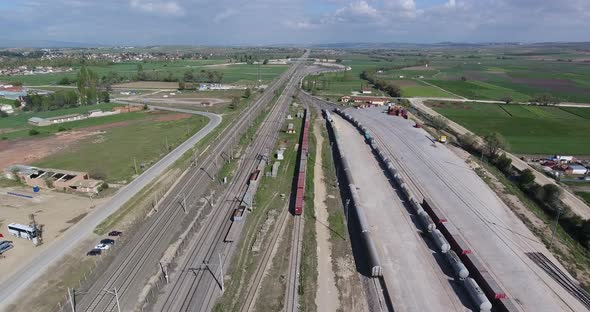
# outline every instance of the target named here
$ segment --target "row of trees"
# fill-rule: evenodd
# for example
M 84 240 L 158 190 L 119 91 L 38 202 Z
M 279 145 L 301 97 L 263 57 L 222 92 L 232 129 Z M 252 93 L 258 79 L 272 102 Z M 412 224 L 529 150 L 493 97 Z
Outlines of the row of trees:
M 590 220 L 584 220 L 580 217 L 572 212 L 560 199 L 561 191 L 557 185 L 552 184 L 540 185 L 535 182 L 535 175 L 532 170 L 526 169 L 521 172 L 514 169 L 512 165 L 512 160 L 504 153 L 500 153 L 500 151 L 506 149 L 508 145 L 502 135 L 496 132 L 492 132 L 483 137 L 483 143 L 479 144 L 476 137 L 471 134 L 458 136 L 459 143 L 466 149 L 474 153 L 480 153 L 505 175 L 509 180 L 515 182 L 517 186 L 549 216 L 554 219 L 560 213 L 559 223 L 569 236 L 576 240 L 587 249 L 590 250 Z
M 376 69 L 370 69 L 368 70 L 364 70 L 360 75 L 361 78 L 371 83 L 378 89 L 385 92 L 392 97 L 401 97 L 401 88 L 392 81 L 384 80 L 386 79 L 381 79 L 376 77 Z
M 224 74 L 225 73 L 217 71 L 201 70 L 196 72 L 191 69 L 186 71 L 183 76 L 183 81 L 186 82 L 212 83 L 218 83 L 222 82 Z

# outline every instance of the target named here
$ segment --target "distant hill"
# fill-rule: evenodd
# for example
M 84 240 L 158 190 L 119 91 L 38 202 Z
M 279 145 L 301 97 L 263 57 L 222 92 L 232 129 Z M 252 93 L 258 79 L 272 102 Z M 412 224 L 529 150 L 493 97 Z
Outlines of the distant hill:
M 99 44 L 95 44 L 75 42 L 60 41 L 40 40 L 20 40 L 0 39 L 0 48 L 78 48 L 97 47 L 102 46 Z

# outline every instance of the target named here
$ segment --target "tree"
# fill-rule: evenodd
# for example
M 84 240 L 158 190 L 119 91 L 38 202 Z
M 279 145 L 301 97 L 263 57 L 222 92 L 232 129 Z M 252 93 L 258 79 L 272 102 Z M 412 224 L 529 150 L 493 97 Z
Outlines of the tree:
M 518 182 L 521 187 L 526 188 L 530 186 L 535 180 L 535 176 L 531 169 L 525 169 L 520 175 L 518 178 Z
M 500 133 L 496 132 L 492 132 L 483 137 L 484 145 L 484 151 L 490 159 L 495 159 L 497 156 L 499 150 L 505 148 L 507 144 L 504 138 Z
M 251 92 L 250 88 L 247 88 L 244 93 L 243 97 L 246 98 L 250 98 L 251 94 Z
M 40 132 L 36 129 L 34 128 L 29 130 L 29 135 L 31 136 L 38 135 Z
M 466 80 L 467 82 L 467 77 L 465 76 L 461 76 L 460 80 L 465 82 Z
M 512 168 L 512 160 L 508 157 L 507 157 L 505 153 L 503 153 L 496 159 L 495 164 L 498 169 L 506 174 L 511 174 Z
M 100 102 L 105 103 L 110 103 L 110 96 L 108 91 L 101 91 L 100 94 L 99 99 L 100 97 Z
M 431 119 L 431 123 L 434 128 L 442 131 L 446 129 L 447 129 L 448 125 L 447 121 L 444 117 L 440 116 L 436 116 Z
M 559 99 L 547 93 L 546 93 L 535 96 L 532 100 L 531 98 L 530 103 L 547 106 L 553 104 L 557 104 L 561 101 Z
M 267 65 L 269 60 L 268 59 L 264 59 L 263 64 L 263 65 Z
M 70 85 L 71 83 L 70 79 L 68 77 L 64 77 L 57 83 L 60 85 Z
M 337 63 L 342 63 L 342 59 L 338 58 L 334 61 Z
M 186 70 L 183 76 L 183 80 L 186 82 L 191 82 L 195 80 L 194 74 L 192 70 Z
M 511 95 L 507 94 L 508 95 L 505 95 L 500 99 L 508 105 L 509 104 L 512 102 L 513 102 L 513 97 Z
M 230 109 L 234 110 L 238 108 L 240 103 L 240 98 L 238 97 L 232 97 L 232 100 L 229 107 L 230 107 Z
M 181 81 L 180 80 L 178 89 L 180 90 L 184 90 L 186 86 L 185 83 L 186 82 Z
M 557 206 L 559 202 L 559 199 L 561 194 L 561 190 L 557 185 L 553 184 L 547 184 L 542 187 L 544 192 L 544 195 L 543 200 L 548 204 L 552 206 Z
M 8 113 L 2 110 L 0 110 L 0 118 L 3 118 L 8 117 Z
M 17 108 L 21 107 L 21 103 L 20 100 L 14 100 L 13 105 L 16 109 Z
M 474 134 L 470 133 L 466 133 L 466 134 L 459 135 L 458 139 L 460 143 L 463 148 L 467 149 L 476 150 L 477 140 Z

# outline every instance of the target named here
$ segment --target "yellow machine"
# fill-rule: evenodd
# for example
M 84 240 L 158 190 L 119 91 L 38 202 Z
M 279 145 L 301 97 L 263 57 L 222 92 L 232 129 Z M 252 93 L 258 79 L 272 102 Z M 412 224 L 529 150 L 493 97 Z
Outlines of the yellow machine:
M 446 135 L 441 135 L 438 140 L 440 143 L 445 143 L 447 142 L 447 138 Z

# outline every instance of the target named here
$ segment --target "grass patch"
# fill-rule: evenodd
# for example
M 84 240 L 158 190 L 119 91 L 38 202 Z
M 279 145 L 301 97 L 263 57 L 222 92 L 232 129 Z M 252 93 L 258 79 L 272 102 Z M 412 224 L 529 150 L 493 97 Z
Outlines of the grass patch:
M 590 205 L 590 192 L 575 192 L 575 194 L 583 199 L 586 203 Z
M 526 154 L 559 154 L 590 155 L 590 145 L 580 143 L 590 141 L 590 124 L 587 119 L 580 117 L 580 115 L 590 114 L 590 108 L 579 108 L 575 110 L 575 114 L 557 107 L 530 106 L 524 105 L 505 105 L 474 103 L 457 103 L 432 101 L 426 103 L 439 113 L 452 120 L 464 126 L 478 135 L 482 136 L 492 131 L 496 131 L 502 134 L 508 142 L 512 152 Z
M 123 120 L 138 119 L 129 125 L 109 129 L 103 134 L 95 135 L 83 140 L 72 148 L 50 156 L 42 161 L 35 163 L 36 166 L 54 168 L 58 168 L 98 173 L 104 177 L 107 182 L 114 182 L 129 181 L 135 174 L 135 164 L 137 164 L 138 174 L 152 165 L 167 153 L 186 140 L 191 135 L 203 128 L 210 120 L 205 116 L 192 116 L 186 119 L 156 122 L 147 117 L 146 113 L 141 112 L 109 116 L 110 117 L 127 117 Z M 82 122 L 95 120 L 83 120 Z M 144 169 L 140 168 L 143 163 Z

